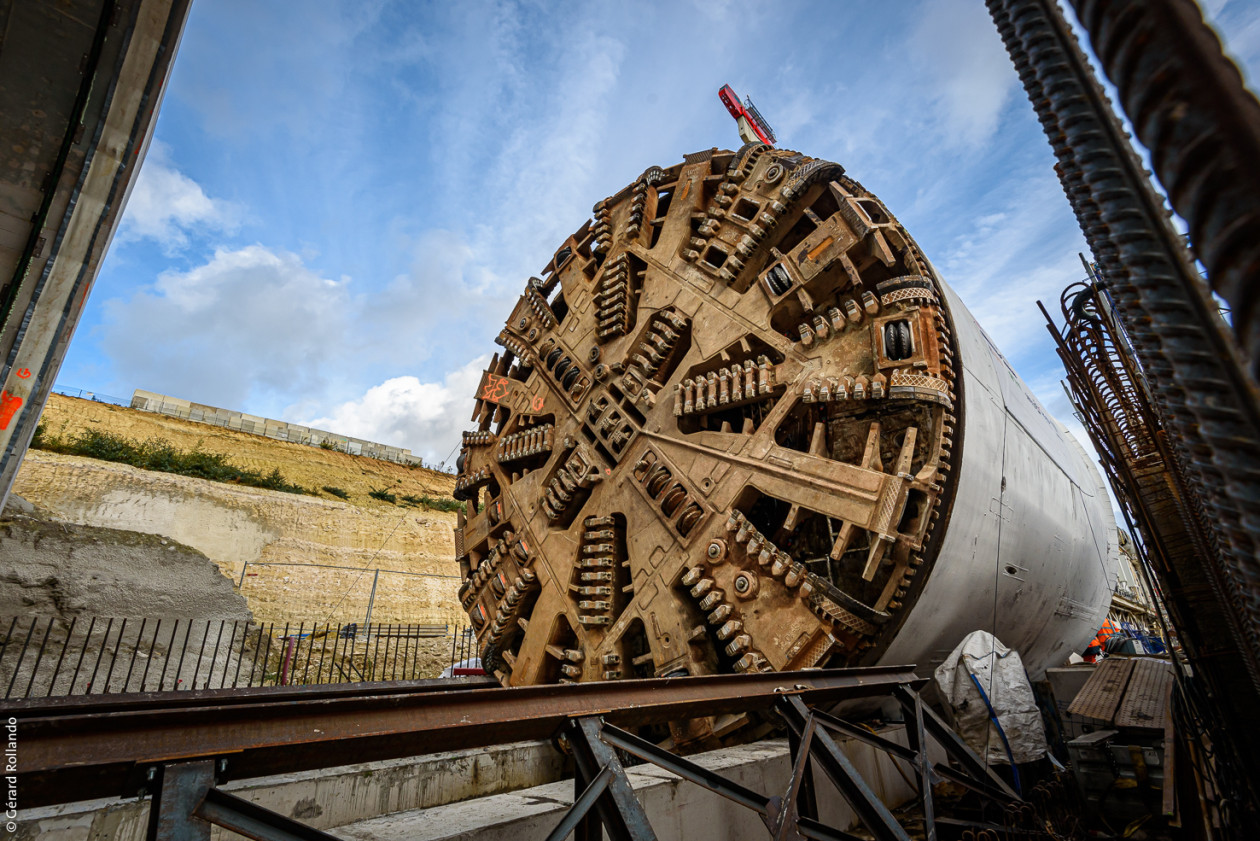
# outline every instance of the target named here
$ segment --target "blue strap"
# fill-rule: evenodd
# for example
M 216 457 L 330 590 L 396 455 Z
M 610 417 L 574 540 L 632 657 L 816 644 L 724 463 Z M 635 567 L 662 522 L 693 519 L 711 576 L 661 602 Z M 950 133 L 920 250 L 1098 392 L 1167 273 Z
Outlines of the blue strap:
M 997 715 L 988 697 L 975 674 L 968 669 L 968 674 L 979 693 L 990 715 L 990 720 L 996 727 L 1011 766 L 1015 788 L 1022 798 L 1022 789 L 1018 769 L 1013 757 L 1007 736 L 999 722 Z

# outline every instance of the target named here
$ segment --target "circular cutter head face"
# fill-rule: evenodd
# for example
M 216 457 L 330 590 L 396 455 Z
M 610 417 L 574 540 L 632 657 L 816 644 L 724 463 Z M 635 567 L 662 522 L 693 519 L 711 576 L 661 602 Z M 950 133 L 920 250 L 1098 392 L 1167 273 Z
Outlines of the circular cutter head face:
M 886 645 L 920 590 L 934 556 L 952 488 L 949 476 L 957 400 L 950 322 L 933 270 L 895 218 L 838 165 L 753 143 L 736 152 L 703 152 L 667 169 L 652 167 L 620 193 L 595 205 L 594 218 L 563 243 L 539 278 L 531 278 L 497 341 L 502 347 L 477 389 L 473 432 L 465 433 L 455 494 L 469 503 L 456 534 L 464 580 L 459 596 L 475 628 L 485 668 L 509 685 L 791 669 L 870 662 Z

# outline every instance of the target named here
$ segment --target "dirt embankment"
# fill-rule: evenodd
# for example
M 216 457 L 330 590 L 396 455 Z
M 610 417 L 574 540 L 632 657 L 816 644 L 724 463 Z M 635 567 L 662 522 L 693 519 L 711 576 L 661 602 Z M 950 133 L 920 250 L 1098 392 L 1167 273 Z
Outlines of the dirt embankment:
M 207 619 L 249 620 L 246 602 L 202 553 L 169 539 L 149 534 L 56 522 L 29 515 L 9 515 L 0 520 L 0 615 L 70 618 L 81 615 L 167 619 Z
M 321 490 L 325 486 L 340 488 L 349 494 L 348 503 L 362 508 L 387 510 L 395 507 L 367 496 L 371 490 L 384 489 L 399 495 L 449 497 L 454 485 L 454 476 L 431 470 L 278 440 L 153 413 L 52 394 L 40 420 L 48 434 L 65 439 L 92 428 L 141 441 L 157 437 L 180 449 L 199 449 L 228 456 L 234 464 L 265 474 L 277 468 L 289 481 L 318 492 L 320 498 L 334 500 L 339 498 Z
M 270 622 L 361 622 L 372 600 L 372 622 L 425 623 L 457 622 L 463 618 L 455 599 L 458 582 L 453 539 L 454 513 L 393 504 L 368 497 L 371 490 L 384 490 L 398 497 L 449 497 L 454 477 L 433 471 L 276 440 L 136 410 L 53 395 L 42 419 L 48 433 L 63 439 L 92 428 L 140 440 L 160 438 L 179 448 L 227 454 L 236 465 L 263 473 L 278 469 L 288 481 L 313 489 L 337 487 L 349 496 L 344 500 L 322 491 L 315 497 L 221 483 L 134 468 L 127 465 L 36 450 L 28 452 L 13 491 L 64 522 L 158 535 L 204 553 L 232 584 L 238 584 L 256 620 Z

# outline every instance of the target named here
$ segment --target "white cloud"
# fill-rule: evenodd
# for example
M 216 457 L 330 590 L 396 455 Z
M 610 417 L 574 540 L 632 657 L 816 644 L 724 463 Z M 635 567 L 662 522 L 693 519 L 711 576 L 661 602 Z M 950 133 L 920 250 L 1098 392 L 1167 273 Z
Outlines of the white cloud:
M 501 306 L 467 286 L 469 253 L 458 235 L 433 231 L 416 241 L 416 265 L 379 294 L 355 295 L 349 279 L 329 280 L 307 266 L 299 255 L 258 245 L 216 251 L 208 261 L 187 271 L 169 271 L 128 298 L 107 301 L 101 346 L 137 387 L 233 409 L 244 409 L 391 445 L 405 446 L 431 463 L 443 460 L 468 424 L 473 394 L 489 354 L 467 361 L 474 354 L 491 349 L 490 340 L 466 341 L 469 332 L 499 322 Z M 383 360 L 393 369 L 413 370 L 441 344 L 444 360 L 453 370 L 438 382 L 425 382 L 416 376 L 395 376 L 365 390 L 356 372 L 378 373 Z M 330 395 L 360 395 L 329 410 Z
M 427 462 L 436 463 L 446 459 L 460 439 L 461 431 L 468 426 L 468 417 L 476 387 L 490 358 L 487 353 L 448 374 L 441 383 L 422 382 L 415 376 L 395 377 L 370 388 L 360 397 L 337 406 L 329 415 L 301 422 L 307 425 L 377 442 L 408 447 Z
M 1000 210 L 978 218 L 933 258 L 936 266 L 1003 353 L 1014 360 L 1030 349 L 1049 350 L 1043 318 L 1034 302 L 1041 300 L 1053 314 L 1058 311 L 1059 295 L 1065 287 L 1084 276 L 1077 252 L 1087 250 L 1079 233 L 1070 223 L 1065 199 L 1054 173 L 1034 168 L 1012 174 L 1011 183 L 1019 183 L 1019 191 L 1007 194 L 999 204 Z
M 910 50 L 917 54 L 926 77 L 919 81 L 930 89 L 936 118 L 941 122 L 940 133 L 952 146 L 971 146 L 987 142 L 997 129 L 1000 116 L 1018 82 L 997 32 L 982 4 L 965 0 L 930 0 L 922 9 L 918 24 L 910 39 Z
M 237 204 L 207 196 L 201 186 L 174 167 L 170 160 L 169 150 L 164 144 L 154 141 L 149 150 L 127 202 L 119 237 L 122 242 L 144 239 L 156 240 L 169 254 L 188 245 L 188 233 L 193 230 L 218 232 L 235 230 L 240 223 L 241 211 Z
M 331 281 L 309 270 L 297 255 L 256 245 L 234 250 L 219 249 L 207 263 L 185 272 L 164 271 L 152 286 L 140 289 L 129 298 L 106 301 L 102 348 L 137 386 L 231 408 L 243 407 L 248 396 L 288 395 L 314 391 L 322 384 L 323 362 L 346 352 L 347 281 Z

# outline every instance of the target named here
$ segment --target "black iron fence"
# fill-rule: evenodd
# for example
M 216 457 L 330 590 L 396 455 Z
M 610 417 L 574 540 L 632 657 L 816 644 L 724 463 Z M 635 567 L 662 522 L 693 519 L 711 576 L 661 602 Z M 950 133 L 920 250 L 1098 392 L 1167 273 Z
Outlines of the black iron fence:
M 470 625 L 459 625 L 452 630 L 449 657 L 449 664 L 443 676 L 455 676 L 479 675 L 484 673 L 481 667 L 474 630 Z
M 0 696 L 5 699 L 184 690 L 402 680 L 437 677 L 440 671 L 473 656 L 471 635 L 443 624 L 399 624 L 255 623 L 246 621 L 87 617 L 68 620 L 46 617 L 0 617 Z

